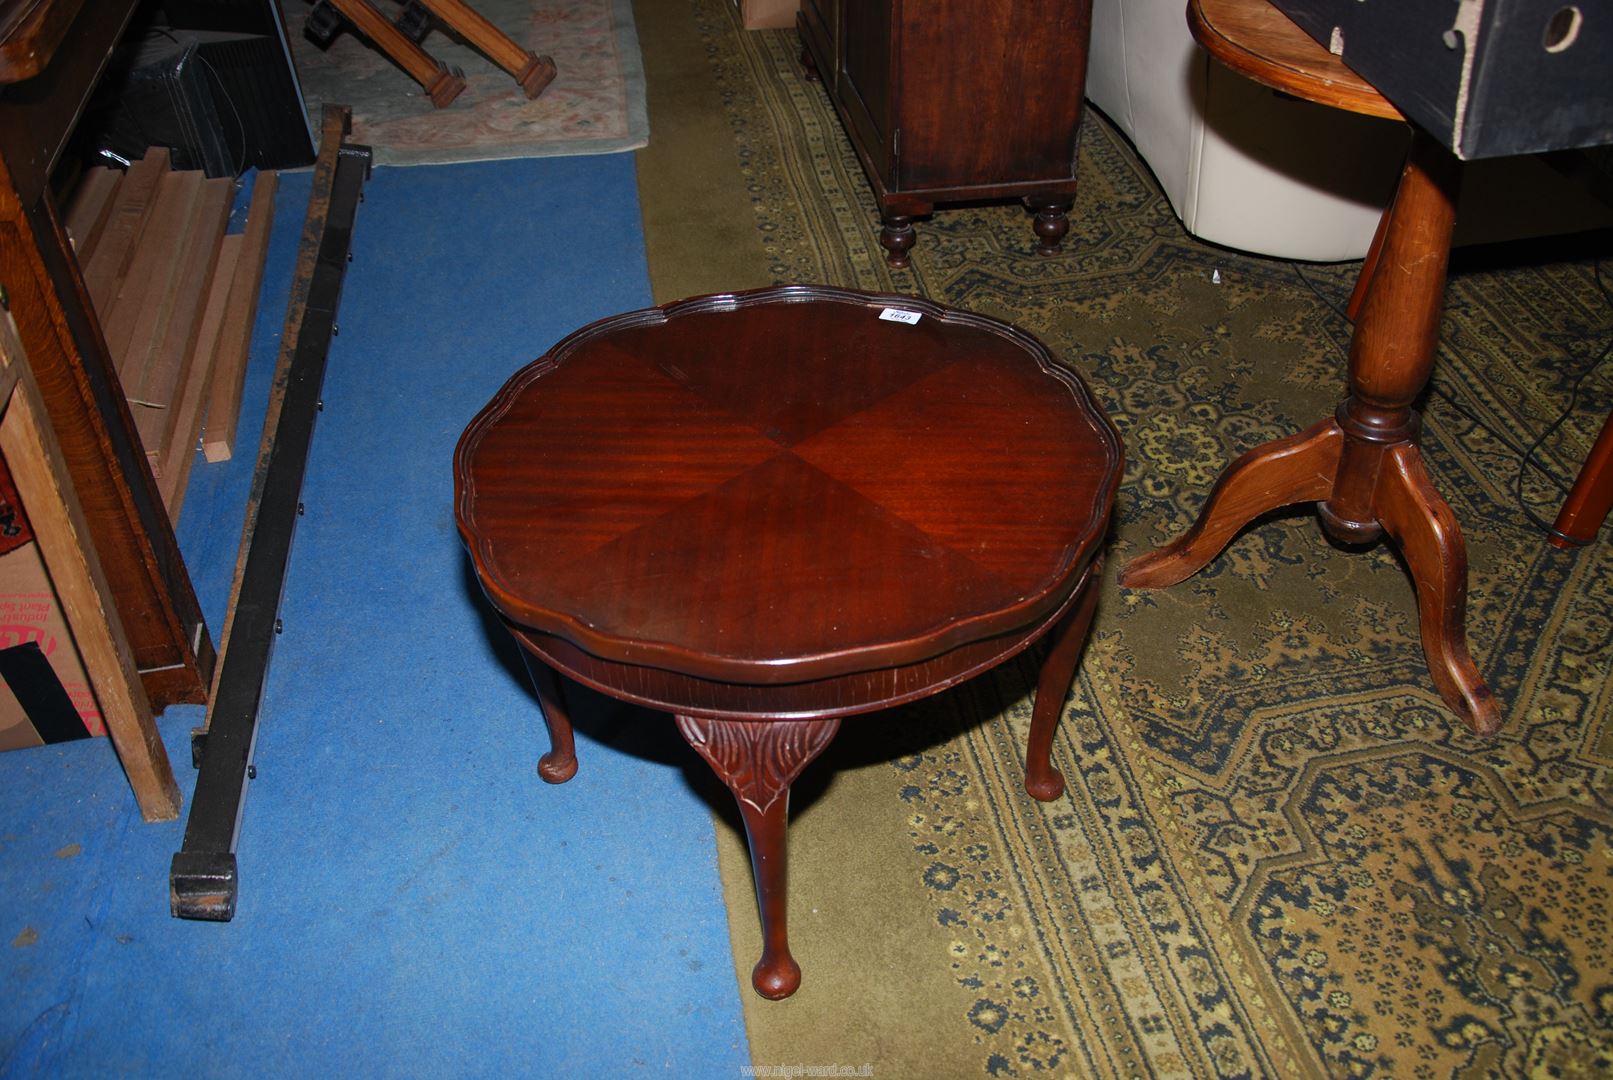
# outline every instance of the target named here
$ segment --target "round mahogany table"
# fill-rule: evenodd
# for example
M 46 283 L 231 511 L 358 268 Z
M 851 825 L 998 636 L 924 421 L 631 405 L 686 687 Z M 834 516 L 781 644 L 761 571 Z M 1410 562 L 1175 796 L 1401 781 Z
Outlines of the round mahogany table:
M 1002 322 L 910 298 L 795 286 L 689 300 L 606 319 L 578 331 L 510 379 L 463 433 L 455 455 L 456 518 L 487 596 L 523 648 L 552 741 L 538 768 L 548 782 L 567 781 L 577 770 L 573 739 L 556 672 L 618 698 L 662 709 L 737 797 L 750 845 L 765 943 L 752 984 L 770 999 L 793 993 L 801 977 L 787 945 L 785 834 L 789 785 L 832 739 L 843 718 L 930 695 L 999 664 L 1048 634 L 1027 752 L 1027 790 L 1040 800 L 1059 797 L 1064 781 L 1049 759 L 1054 731 L 1095 606 L 1101 551 L 1121 470 L 1121 440 L 1082 382 L 1031 336 Z

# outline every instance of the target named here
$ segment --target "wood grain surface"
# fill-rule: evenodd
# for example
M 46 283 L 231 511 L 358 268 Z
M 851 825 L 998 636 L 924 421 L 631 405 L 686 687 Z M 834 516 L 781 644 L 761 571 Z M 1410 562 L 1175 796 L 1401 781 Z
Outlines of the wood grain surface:
M 1246 78 L 1302 99 L 1364 115 L 1401 120 L 1403 115 L 1377 91 L 1267 0 L 1189 0 L 1188 23 L 1193 36 L 1212 55 Z
M 964 645 L 1042 623 L 1065 604 L 1100 542 L 1118 479 L 1120 441 L 1082 384 L 1032 338 L 1001 323 L 916 300 L 808 287 L 690 300 L 586 327 L 514 377 L 464 433 L 456 459 L 459 523 L 494 606 L 516 626 L 558 637 L 603 660 L 752 685 L 783 684 L 918 663 Z M 880 318 L 888 308 L 913 312 L 916 325 Z

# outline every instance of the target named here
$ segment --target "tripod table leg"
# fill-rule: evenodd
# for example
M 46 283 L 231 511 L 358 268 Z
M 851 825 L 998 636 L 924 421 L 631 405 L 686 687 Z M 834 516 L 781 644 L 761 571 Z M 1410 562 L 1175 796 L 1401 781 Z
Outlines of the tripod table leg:
M 1222 473 L 1193 526 L 1175 541 L 1151 553 L 1136 558 L 1122 568 L 1118 581 L 1124 586 L 1134 588 L 1164 588 L 1186 579 L 1210 562 L 1246 524 L 1262 513 L 1295 503 L 1325 499 L 1332 489 L 1344 438 L 1335 420 L 1327 419 L 1302 432 L 1264 444 L 1245 453 Z
M 1402 445 L 1388 452 L 1378 491 L 1378 515 L 1383 528 L 1399 547 L 1410 569 L 1417 595 L 1422 643 L 1432 679 L 1445 702 L 1477 735 L 1488 736 L 1497 733 L 1503 720 L 1496 699 L 1479 674 L 1466 644 L 1465 619 L 1467 564 L 1465 544 L 1453 511 L 1432 484 L 1415 445 Z

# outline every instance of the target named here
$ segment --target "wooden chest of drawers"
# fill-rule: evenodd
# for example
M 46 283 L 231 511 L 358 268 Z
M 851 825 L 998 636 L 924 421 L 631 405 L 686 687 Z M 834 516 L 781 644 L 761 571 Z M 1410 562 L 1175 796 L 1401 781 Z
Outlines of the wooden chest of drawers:
M 1035 213 L 1039 252 L 1054 254 L 1068 229 L 1067 215 L 1076 187 L 1076 159 L 1090 27 L 1090 0 L 803 0 L 798 22 L 808 72 L 822 78 L 879 199 L 884 226 L 880 240 L 891 266 L 906 266 L 914 239 L 912 218 L 931 213 L 937 204 L 991 198 L 1021 198 Z

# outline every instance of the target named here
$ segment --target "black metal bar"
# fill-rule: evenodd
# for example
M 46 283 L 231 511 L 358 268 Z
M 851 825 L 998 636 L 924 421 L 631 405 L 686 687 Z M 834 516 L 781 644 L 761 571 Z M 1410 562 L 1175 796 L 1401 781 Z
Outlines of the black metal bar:
M 284 386 L 284 396 L 261 477 L 255 522 L 250 533 L 182 849 L 173 856 L 170 880 L 171 911 L 175 917 L 227 921 L 234 916 L 239 882 L 235 853 L 258 726 L 258 716 L 279 621 L 278 612 L 296 523 L 301 492 L 358 202 L 372 161 L 369 148 L 343 144 L 337 154 L 327 216 L 306 289 L 306 300 Z

